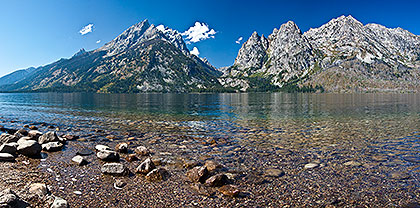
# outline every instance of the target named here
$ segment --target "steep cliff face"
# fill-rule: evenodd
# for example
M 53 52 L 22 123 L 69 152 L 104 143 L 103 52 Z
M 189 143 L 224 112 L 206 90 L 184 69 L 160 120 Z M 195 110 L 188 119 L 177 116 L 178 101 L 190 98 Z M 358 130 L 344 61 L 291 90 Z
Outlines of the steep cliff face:
M 351 16 L 342 16 L 332 20 L 318 28 L 311 29 L 303 34 L 295 23 L 290 21 L 284 24 L 278 29 L 274 29 L 273 33 L 267 39 L 268 45 L 260 38 L 256 32 L 245 42 L 240 50 L 233 66 L 223 70 L 223 76 L 219 79 L 224 86 L 231 87 L 244 91 L 257 85 L 262 82 L 271 85 L 270 89 L 283 86 L 298 88 L 306 87 L 308 89 L 321 86 L 328 91 L 363 91 L 416 90 L 420 84 L 418 79 L 420 68 L 420 37 L 400 28 L 392 29 L 376 24 L 370 24 L 364 25 Z
M 130 27 L 115 39 L 96 50 L 87 52 L 85 51 L 79 52 L 69 59 L 63 59 L 38 69 L 29 77 L 11 85 L 2 87 L 6 90 L 14 90 L 43 91 L 47 90 L 56 91 L 79 91 L 112 92 L 185 92 L 199 90 L 210 90 L 214 88 L 221 88 L 217 78 L 219 74 L 212 66 L 204 62 L 196 56 L 190 54 L 180 34 L 176 31 L 163 26 L 155 27 L 146 20 Z

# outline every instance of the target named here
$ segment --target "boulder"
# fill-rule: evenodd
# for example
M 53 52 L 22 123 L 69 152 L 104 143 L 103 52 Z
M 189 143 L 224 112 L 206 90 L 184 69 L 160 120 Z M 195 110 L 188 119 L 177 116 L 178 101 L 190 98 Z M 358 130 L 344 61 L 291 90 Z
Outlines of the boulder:
M 43 133 L 37 130 L 32 130 L 28 132 L 28 136 L 32 138 L 33 139 L 38 140 L 39 137 L 43 135 Z
M 14 155 L 16 154 L 18 144 L 16 143 L 7 143 L 0 146 L 0 153 L 8 153 Z
M 115 162 L 119 161 L 120 156 L 119 155 L 117 152 L 113 151 L 105 150 L 106 151 L 101 151 L 97 152 L 97 157 L 102 160 L 107 161 L 111 161 Z
M 123 165 L 124 164 L 116 163 L 107 163 L 102 166 L 101 171 L 104 174 L 119 176 L 127 175 L 129 172 L 128 168 Z
M 150 181 L 159 181 L 164 180 L 169 176 L 169 172 L 165 169 L 163 168 L 159 168 L 151 171 L 146 175 L 146 179 Z
M 0 161 L 14 161 L 15 157 L 11 154 L 7 153 L 0 153 Z
M 187 171 L 186 175 L 191 181 L 192 182 L 197 182 L 204 183 L 208 175 L 208 171 L 206 167 L 204 166 L 197 166 Z
M 138 166 L 136 170 L 137 173 L 147 174 L 148 173 L 154 169 L 156 168 L 154 164 L 150 158 L 148 158 Z
M 21 142 L 17 148 L 17 151 L 21 154 L 25 155 L 26 156 L 36 156 L 40 155 L 40 153 L 42 149 L 41 145 L 36 141 L 32 140 L 26 140 L 28 141 Z
M 73 163 L 74 162 L 80 166 L 86 165 L 88 163 L 87 160 L 83 159 L 85 158 L 79 155 L 78 155 L 72 158 Z
M 59 151 L 63 148 L 64 145 L 60 142 L 49 142 L 45 144 L 42 144 L 42 148 L 45 152 L 46 151 L 52 152 Z
M 17 141 L 18 146 L 21 144 L 25 143 L 25 142 L 33 140 L 31 141 L 36 141 L 34 140 L 30 137 L 23 137 L 21 138 Z
M 60 141 L 60 140 L 55 131 L 49 131 L 38 138 L 38 142 L 41 144 L 43 144 L 51 142 L 55 142 Z
M 2 144 L 6 143 L 17 142 L 19 138 L 16 137 L 12 135 L 5 133 L 4 133 L 0 135 L 0 143 Z

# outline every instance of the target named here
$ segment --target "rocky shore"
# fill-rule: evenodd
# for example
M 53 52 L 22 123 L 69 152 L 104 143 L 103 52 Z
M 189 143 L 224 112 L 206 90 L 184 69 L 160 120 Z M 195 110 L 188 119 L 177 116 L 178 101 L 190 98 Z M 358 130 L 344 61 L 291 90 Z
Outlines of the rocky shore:
M 350 121 L 341 121 L 332 126 L 321 120 L 309 126 L 307 120 L 267 127 L 259 123 L 239 123 L 229 132 L 232 136 L 213 136 L 198 127 L 199 122 L 189 122 L 185 125 L 181 122 L 161 122 L 148 120 L 134 121 L 109 118 L 89 127 L 70 127 L 44 123 L 26 124 L 20 121 L 2 120 L 0 143 L 0 168 L 1 180 L 0 207 L 169 207 L 361 207 L 418 207 L 420 195 L 418 145 L 420 134 L 410 127 L 419 122 L 417 118 L 408 119 L 395 123 L 387 123 L 387 131 L 379 121 L 369 120 L 357 127 Z M 378 131 L 366 131 L 375 126 Z

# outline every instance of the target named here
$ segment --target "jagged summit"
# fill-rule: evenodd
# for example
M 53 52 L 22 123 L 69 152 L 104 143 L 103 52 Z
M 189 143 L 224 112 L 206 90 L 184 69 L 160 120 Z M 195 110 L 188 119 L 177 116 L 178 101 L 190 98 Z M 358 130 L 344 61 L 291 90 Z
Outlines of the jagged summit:
M 82 48 L 71 57 L 76 57 L 84 54 L 87 53 L 85 49 L 83 48 Z
M 328 91 L 340 91 L 344 89 L 352 91 L 376 89 L 387 88 L 404 88 L 417 89 L 416 86 L 420 86 L 420 82 L 417 78 L 420 70 L 420 37 L 400 28 L 390 29 L 378 24 L 369 24 L 365 25 L 350 15 L 332 19 L 318 28 L 312 28 L 303 34 L 297 25 L 290 20 L 277 29 L 275 28 L 265 41 L 255 31 L 243 45 L 238 54 L 234 66 L 223 70 L 223 77 L 219 79 L 223 85 L 244 90 L 257 86 L 253 77 L 259 77 L 258 82 L 266 81 L 268 84 L 279 87 L 294 85 L 303 86 L 323 86 Z

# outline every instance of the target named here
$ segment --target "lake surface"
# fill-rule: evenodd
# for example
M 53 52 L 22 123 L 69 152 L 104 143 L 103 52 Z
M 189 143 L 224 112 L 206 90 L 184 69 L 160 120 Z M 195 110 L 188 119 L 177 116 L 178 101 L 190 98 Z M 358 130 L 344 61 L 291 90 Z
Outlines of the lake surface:
M 285 205 L 294 206 L 325 206 L 334 202 L 339 206 L 383 206 L 390 207 L 401 206 L 420 198 L 420 94 L 312 94 L 262 93 L 185 94 L 103 94 L 81 93 L 19 93 L 15 94 L 0 94 L 0 113 L 1 125 L 10 128 L 20 128 L 26 124 L 39 126 L 42 131 L 48 131 L 47 126 L 59 127 L 61 132 L 79 135 L 82 140 L 72 144 L 58 156 L 53 154 L 39 164 L 39 168 L 47 172 L 47 166 L 60 167 L 73 155 L 78 148 L 88 148 L 100 143 L 112 146 L 133 137 L 133 145 L 147 145 L 156 151 L 156 155 L 168 162 L 172 174 L 181 176 L 185 174 L 176 164 L 191 160 L 202 162 L 209 159 L 220 161 L 231 172 L 239 175 L 237 181 L 249 195 L 238 201 L 239 205 L 253 201 L 249 206 Z M 62 194 L 81 188 L 76 184 L 70 185 L 51 179 L 51 183 L 61 187 Z M 278 178 L 267 178 L 266 170 L 275 168 L 285 171 L 285 176 Z M 95 204 L 98 196 L 93 194 L 88 198 L 75 201 L 75 205 Z M 80 175 L 80 170 L 71 167 L 65 172 Z M 304 167 L 309 163 L 316 164 L 318 168 L 309 170 Z M 82 174 L 100 175 L 92 169 Z M 201 206 L 209 206 L 208 201 L 203 199 Z M 115 190 L 111 187 L 103 193 L 111 193 Z M 218 203 L 231 206 L 221 199 Z M 95 166 L 101 163 L 91 163 Z M 329 202 L 332 198 L 337 200 Z

